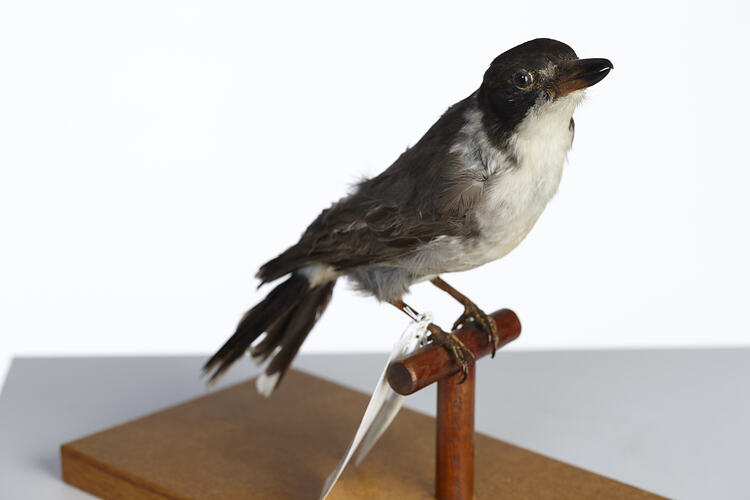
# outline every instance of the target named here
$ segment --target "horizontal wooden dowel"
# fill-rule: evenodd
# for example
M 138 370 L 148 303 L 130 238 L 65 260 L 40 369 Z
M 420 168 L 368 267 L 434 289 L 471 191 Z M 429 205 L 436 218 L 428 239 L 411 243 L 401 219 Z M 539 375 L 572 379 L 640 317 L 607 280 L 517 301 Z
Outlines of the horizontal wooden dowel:
M 388 381 L 393 390 L 402 395 L 408 395 L 421 389 L 442 378 L 457 372 L 459 368 L 452 356 L 443 347 L 432 344 L 428 344 L 403 360 L 393 362 L 389 367 L 387 375 Z M 502 309 L 490 315 L 497 325 L 498 334 L 497 350 L 520 336 L 521 328 L 520 320 L 514 312 L 508 309 Z M 475 360 L 491 353 L 491 347 L 487 333 L 477 329 L 475 325 L 471 324 L 454 333 L 474 355 Z

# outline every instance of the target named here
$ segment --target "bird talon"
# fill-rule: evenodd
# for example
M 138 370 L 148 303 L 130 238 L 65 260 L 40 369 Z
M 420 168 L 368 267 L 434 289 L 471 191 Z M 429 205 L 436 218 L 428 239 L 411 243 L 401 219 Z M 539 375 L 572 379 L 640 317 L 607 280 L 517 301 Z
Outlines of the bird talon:
M 487 314 L 474 304 L 470 302 L 464 305 L 465 309 L 461 315 L 456 321 L 453 326 L 454 331 L 459 325 L 464 326 L 470 321 L 474 323 L 483 331 L 487 333 L 489 342 L 491 346 L 491 357 L 494 358 L 499 337 L 496 324 L 492 317 Z
M 466 379 L 468 375 L 468 368 L 469 364 L 475 361 L 475 356 L 456 336 L 445 332 L 438 326 L 431 323 L 427 326 L 430 332 L 431 341 L 445 348 L 451 355 L 458 366 L 461 377 L 459 384 L 463 383 Z
M 461 377 L 459 381 L 458 380 L 458 385 L 463 384 L 466 380 L 468 376 L 468 365 L 466 364 L 461 364 L 460 367 L 460 371 Z

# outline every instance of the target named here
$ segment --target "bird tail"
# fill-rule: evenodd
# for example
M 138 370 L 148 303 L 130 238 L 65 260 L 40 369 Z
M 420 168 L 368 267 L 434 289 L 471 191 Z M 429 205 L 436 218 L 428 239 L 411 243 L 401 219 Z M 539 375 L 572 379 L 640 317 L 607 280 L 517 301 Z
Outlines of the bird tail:
M 335 280 L 312 286 L 310 280 L 301 273 L 293 273 L 288 279 L 277 286 L 260 302 L 246 313 L 240 321 L 235 332 L 229 339 L 204 365 L 203 372 L 210 375 L 209 383 L 214 382 L 238 359 L 248 350 L 253 358 L 262 363 L 273 356 L 257 381 L 258 391 L 267 396 L 275 390 L 304 340 L 327 306 L 331 298 Z M 251 345 L 264 333 L 264 337 L 254 345 Z

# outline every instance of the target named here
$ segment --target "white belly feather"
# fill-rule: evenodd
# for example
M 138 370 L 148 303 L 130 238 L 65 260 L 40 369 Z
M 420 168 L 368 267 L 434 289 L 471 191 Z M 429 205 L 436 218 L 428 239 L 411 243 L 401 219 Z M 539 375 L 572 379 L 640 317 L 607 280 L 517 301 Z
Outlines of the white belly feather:
M 428 270 L 433 267 L 452 272 L 471 269 L 504 256 L 519 244 L 531 229 L 558 188 L 561 178 L 563 166 L 573 138 L 570 122 L 574 109 L 583 97 L 583 91 L 578 91 L 542 106 L 537 112 L 527 115 L 521 123 L 506 152 L 499 152 L 485 139 L 480 146 L 484 153 L 485 164 L 477 167 L 488 171 L 484 197 L 473 216 L 479 228 L 479 237 L 467 240 L 451 237 L 441 238 L 429 252 L 432 258 L 420 259 Z M 467 127 L 478 127 L 481 120 L 480 111 L 472 111 Z M 511 155 L 517 159 L 515 164 L 510 160 Z M 469 132 L 466 137 L 478 137 Z

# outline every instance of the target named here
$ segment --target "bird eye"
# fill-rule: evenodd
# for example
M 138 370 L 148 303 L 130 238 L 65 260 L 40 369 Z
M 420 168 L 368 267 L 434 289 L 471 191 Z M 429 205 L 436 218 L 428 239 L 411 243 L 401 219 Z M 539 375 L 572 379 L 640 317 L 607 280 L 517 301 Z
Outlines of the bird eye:
M 531 86 L 533 82 L 533 78 L 531 74 L 527 71 L 521 70 L 514 75 L 513 80 L 514 84 L 520 89 L 525 89 Z

